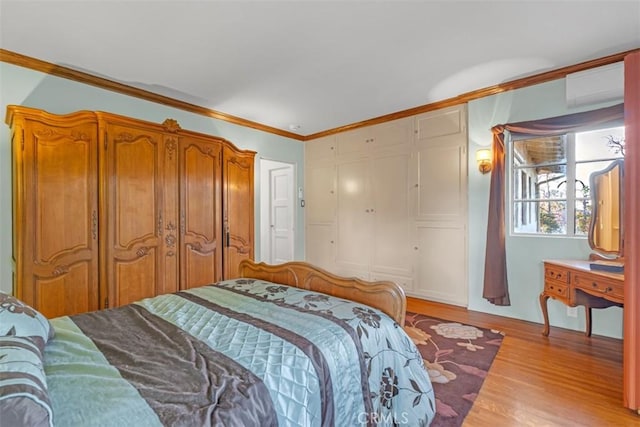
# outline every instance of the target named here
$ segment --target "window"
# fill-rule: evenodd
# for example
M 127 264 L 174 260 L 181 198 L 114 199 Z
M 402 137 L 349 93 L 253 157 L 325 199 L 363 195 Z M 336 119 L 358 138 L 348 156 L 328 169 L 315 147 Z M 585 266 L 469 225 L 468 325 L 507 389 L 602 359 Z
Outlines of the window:
M 618 127 L 586 132 L 579 132 L 556 136 L 550 136 L 513 140 L 510 145 L 511 173 L 511 205 L 512 233 L 517 234 L 526 234 L 576 236 L 587 236 L 591 217 L 591 205 L 589 179 L 591 173 L 605 168 L 615 159 L 624 157 L 624 127 Z

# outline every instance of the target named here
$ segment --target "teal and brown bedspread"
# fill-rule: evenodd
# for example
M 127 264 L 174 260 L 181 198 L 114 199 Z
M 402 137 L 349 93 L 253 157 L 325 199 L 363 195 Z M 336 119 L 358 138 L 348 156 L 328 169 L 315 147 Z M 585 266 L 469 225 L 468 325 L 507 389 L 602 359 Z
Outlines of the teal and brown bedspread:
M 435 414 L 435 401 L 430 381 L 419 352 L 400 326 L 383 313 L 363 305 L 322 294 L 253 279 L 236 279 L 173 294 L 163 295 L 118 308 L 53 319 L 55 336 L 45 348 L 45 370 L 55 426 L 276 426 L 429 425 Z

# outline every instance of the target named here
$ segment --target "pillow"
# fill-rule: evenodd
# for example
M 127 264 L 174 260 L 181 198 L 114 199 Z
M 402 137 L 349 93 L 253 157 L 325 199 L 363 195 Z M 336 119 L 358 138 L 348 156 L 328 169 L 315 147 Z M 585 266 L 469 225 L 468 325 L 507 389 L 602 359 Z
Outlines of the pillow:
M 5 336 L 9 335 L 23 337 L 36 337 L 34 340 L 42 350 L 49 339 L 53 337 L 54 331 L 48 319 L 36 310 L 14 297 L 10 295 L 0 292 L 0 336 Z
M 0 414 L 2 414 L 1 424 L 6 426 L 29 427 L 53 426 L 51 405 L 49 397 L 43 365 L 43 352 L 30 337 L 2 336 L 0 340 Z

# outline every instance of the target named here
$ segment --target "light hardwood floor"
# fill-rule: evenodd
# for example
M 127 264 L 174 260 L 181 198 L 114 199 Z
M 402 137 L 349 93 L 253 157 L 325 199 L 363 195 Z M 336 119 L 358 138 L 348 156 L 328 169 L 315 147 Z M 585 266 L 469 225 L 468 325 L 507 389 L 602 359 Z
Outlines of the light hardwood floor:
M 542 325 L 508 318 L 471 311 L 462 308 L 412 298 L 408 298 L 407 311 L 422 313 L 434 317 L 504 331 L 505 338 L 479 394 L 463 425 L 467 427 L 578 426 L 600 427 L 609 426 L 624 427 L 629 426 L 640 427 L 640 415 L 622 406 L 622 341 L 600 336 L 586 337 L 580 332 L 552 327 L 549 337 L 541 336 Z

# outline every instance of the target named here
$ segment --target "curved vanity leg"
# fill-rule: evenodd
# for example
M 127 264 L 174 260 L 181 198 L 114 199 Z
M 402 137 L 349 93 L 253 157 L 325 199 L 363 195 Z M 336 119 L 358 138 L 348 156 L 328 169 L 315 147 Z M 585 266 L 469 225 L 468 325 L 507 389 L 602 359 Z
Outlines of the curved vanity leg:
M 547 302 L 549 298 L 549 295 L 547 295 L 543 292 L 544 293 L 541 293 L 539 298 L 541 309 L 543 314 L 544 322 L 544 328 L 542 334 L 544 336 L 548 336 L 550 327 L 549 324 L 549 319 L 548 315 Z
M 592 327 L 592 310 L 591 306 L 585 306 L 586 323 L 586 327 L 585 334 L 587 337 L 591 337 Z

